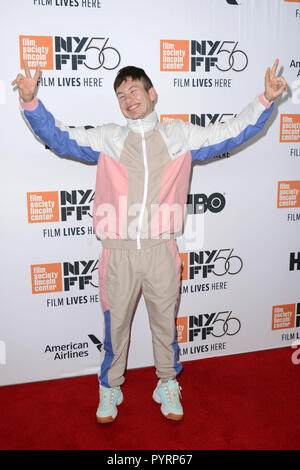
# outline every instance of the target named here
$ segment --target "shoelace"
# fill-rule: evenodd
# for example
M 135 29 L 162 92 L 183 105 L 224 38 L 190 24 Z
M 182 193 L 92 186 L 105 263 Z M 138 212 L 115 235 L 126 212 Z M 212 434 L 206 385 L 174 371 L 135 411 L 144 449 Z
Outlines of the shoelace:
M 100 409 L 103 409 L 107 407 L 111 407 L 113 401 L 115 390 L 114 388 L 110 388 L 110 389 L 102 387 L 100 393 Z
M 181 393 L 182 388 L 180 386 L 177 381 L 177 383 L 172 384 L 172 387 L 170 391 L 167 385 L 168 384 L 164 384 L 164 388 L 166 392 L 169 404 L 172 405 L 172 402 L 175 402 L 176 406 L 180 406 L 180 402 L 179 397 L 182 398 Z

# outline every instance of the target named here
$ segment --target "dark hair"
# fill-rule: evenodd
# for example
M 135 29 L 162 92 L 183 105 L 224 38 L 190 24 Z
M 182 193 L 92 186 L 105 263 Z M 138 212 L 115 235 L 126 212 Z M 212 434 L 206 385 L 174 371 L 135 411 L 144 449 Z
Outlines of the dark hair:
M 130 77 L 134 80 L 140 80 L 142 83 L 146 91 L 147 91 L 154 86 L 153 85 L 149 77 L 148 77 L 143 69 L 133 66 L 128 66 L 121 69 L 120 69 L 114 82 L 114 90 L 116 91 L 119 86 Z

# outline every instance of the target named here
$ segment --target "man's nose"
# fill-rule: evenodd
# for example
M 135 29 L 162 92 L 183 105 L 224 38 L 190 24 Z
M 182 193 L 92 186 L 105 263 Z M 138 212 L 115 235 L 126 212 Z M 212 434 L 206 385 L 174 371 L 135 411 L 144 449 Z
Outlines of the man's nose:
M 132 100 L 132 97 L 130 95 L 126 95 L 125 98 L 125 102 L 126 104 L 130 104 Z

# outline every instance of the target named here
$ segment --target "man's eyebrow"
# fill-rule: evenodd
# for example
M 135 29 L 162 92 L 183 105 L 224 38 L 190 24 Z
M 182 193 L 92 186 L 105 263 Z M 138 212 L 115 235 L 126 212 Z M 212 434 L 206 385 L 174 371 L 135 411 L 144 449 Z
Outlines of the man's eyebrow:
M 128 90 L 129 91 L 132 89 L 138 87 L 136 85 L 132 85 Z M 124 92 L 118 92 L 115 94 L 120 95 L 124 94 Z

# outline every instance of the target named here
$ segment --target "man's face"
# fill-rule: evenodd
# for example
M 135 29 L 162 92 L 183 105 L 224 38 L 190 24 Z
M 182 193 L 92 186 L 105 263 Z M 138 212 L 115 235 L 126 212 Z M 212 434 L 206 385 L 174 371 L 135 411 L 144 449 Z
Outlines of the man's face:
M 125 117 L 133 120 L 138 119 L 142 119 L 148 115 L 153 111 L 154 107 L 154 102 L 156 98 L 156 92 L 153 87 L 147 92 L 144 87 L 142 82 L 139 80 L 133 80 L 129 77 L 123 81 L 121 85 L 117 88 L 116 93 L 121 111 Z

